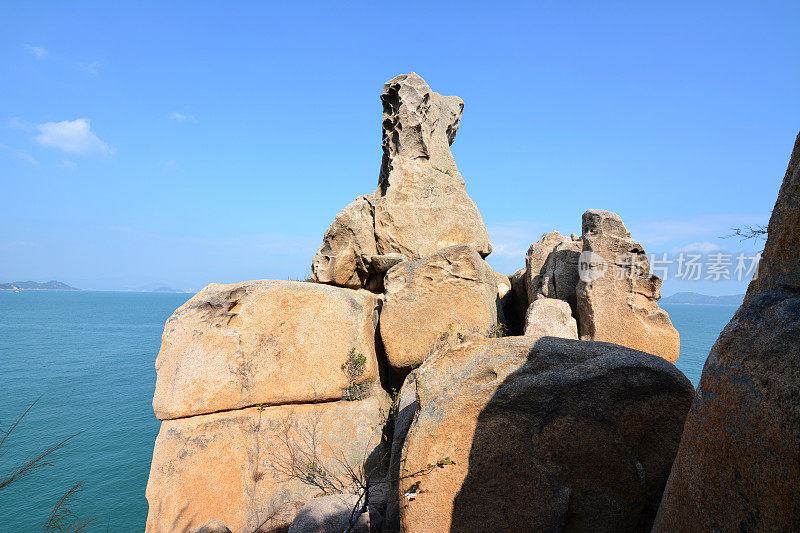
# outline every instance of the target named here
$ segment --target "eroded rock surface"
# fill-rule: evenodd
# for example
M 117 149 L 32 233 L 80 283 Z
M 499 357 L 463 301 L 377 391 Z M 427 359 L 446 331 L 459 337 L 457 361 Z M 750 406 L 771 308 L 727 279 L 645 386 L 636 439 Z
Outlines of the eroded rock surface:
M 302 508 L 292 523 L 288 533 L 337 533 L 346 531 L 350 525 L 350 519 L 354 509 L 360 508 L 359 496 L 352 494 L 333 494 L 310 499 Z M 350 531 L 354 533 L 370 533 L 370 526 L 369 515 L 365 513 L 360 515 Z
M 526 286 L 529 303 L 541 298 L 559 299 L 568 302 L 574 315 L 576 313 L 576 287 L 579 280 L 578 262 L 582 247 L 581 238 L 575 235 L 565 236 L 555 231 L 544 235 L 535 243 L 530 246 L 526 256 Z
M 405 441 L 400 471 L 401 519 L 404 532 L 545 531 L 649 531 L 678 444 L 685 417 L 693 398 L 693 387 L 681 372 L 661 358 L 613 344 L 551 338 L 512 337 L 472 341 L 435 355 L 415 371 L 419 409 Z
M 370 278 L 380 278 L 380 269 L 369 262 L 371 255 L 401 254 L 412 261 L 453 245 L 470 244 L 483 258 L 491 252 L 488 232 L 475 203 L 467 194 L 465 183 L 449 150 L 459 126 L 464 101 L 455 96 L 444 96 L 433 91 L 419 75 L 411 73 L 396 77 L 385 84 L 381 98 L 383 105 L 383 156 L 377 189 L 371 197 L 359 197 L 338 215 L 324 237 L 323 245 L 312 262 L 312 272 L 318 281 L 355 288 L 368 286 Z M 376 288 L 381 286 L 380 279 L 371 282 Z
M 532 302 L 527 311 L 526 318 L 525 336 L 536 337 L 551 336 L 578 340 L 578 330 L 576 321 L 572 315 L 571 307 L 566 301 L 552 298 L 539 298 Z
M 342 475 L 338 459 L 343 458 L 352 465 L 360 465 L 373 449 L 380 444 L 381 432 L 389 400 L 377 391 L 365 400 L 252 408 L 164 421 L 156 441 L 146 494 L 150 505 L 146 529 L 150 533 L 186 531 L 217 518 L 233 531 L 255 531 L 260 524 L 267 531 L 288 526 L 303 503 L 317 493 L 319 489 L 286 476 L 284 470 L 292 465 L 290 449 L 298 456 L 311 450 L 311 434 L 317 444 L 318 466 L 335 475 Z M 302 469 L 308 466 L 302 461 L 296 465 Z
M 385 300 L 381 314 L 381 336 L 389 363 L 396 369 L 404 370 L 423 362 L 437 345 L 437 341 L 444 335 L 455 338 L 487 333 L 498 324 L 502 315 L 494 271 L 470 245 L 459 245 L 450 247 L 416 261 L 403 262 L 390 269 L 385 278 Z
M 654 531 L 800 531 L 800 392 L 800 262 L 797 256 L 800 246 L 800 139 L 799 135 L 768 227 L 768 236 L 757 278 L 752 281 L 743 304 L 722 332 L 706 362 L 655 524 Z
M 604 210 L 590 210 L 583 213 L 582 228 L 583 251 L 581 258 L 581 279 L 577 285 L 577 303 L 579 331 L 581 340 L 594 340 L 611 342 L 657 355 L 673 363 L 678 359 L 680 344 L 679 334 L 672 324 L 667 312 L 659 307 L 661 279 L 650 272 L 650 265 L 643 247 L 632 238 L 619 215 Z
M 162 339 L 162 346 L 156 361 L 157 379 L 153 405 L 157 417 L 162 420 L 240 408 L 261 404 L 282 404 L 340 399 L 349 381 L 341 367 L 352 348 L 366 357 L 364 372 L 358 381 L 373 382 L 378 379 L 375 339 L 379 301 L 372 293 L 304 282 L 261 280 L 226 285 L 211 284 L 179 308 L 167 322 Z

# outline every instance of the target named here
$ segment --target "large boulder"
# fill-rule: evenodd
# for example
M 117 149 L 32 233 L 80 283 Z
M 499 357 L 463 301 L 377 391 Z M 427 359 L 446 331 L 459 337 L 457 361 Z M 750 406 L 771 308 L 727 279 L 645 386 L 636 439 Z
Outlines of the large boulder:
M 581 255 L 580 274 L 581 278 L 577 285 L 577 304 L 580 339 L 611 342 L 657 355 L 673 363 L 678 359 L 680 344 L 679 334 L 672 324 L 667 312 L 659 307 L 661 279 L 650 272 L 650 265 L 643 247 L 632 238 L 619 215 L 605 210 L 590 210 L 583 213 L 582 228 L 583 251 Z
M 613 344 L 552 338 L 510 337 L 472 341 L 437 354 L 415 371 L 419 409 L 405 441 L 400 471 L 401 521 L 404 532 L 543 531 L 647 531 L 652 523 L 694 392 L 692 386 L 679 370 L 661 358 Z
M 530 302 L 543 298 L 558 299 L 568 302 L 574 315 L 576 312 L 576 289 L 579 278 L 578 262 L 582 249 L 582 239 L 576 235 L 564 236 L 555 231 L 544 235 L 539 240 L 530 246 L 526 256 L 526 270 L 525 279 L 528 298 Z
M 312 262 L 312 274 L 321 282 L 356 288 L 365 287 L 380 291 L 383 271 L 375 259 L 385 256 L 394 257 L 399 254 L 413 261 L 452 245 L 469 244 L 484 258 L 492 251 L 487 230 L 474 201 L 467 195 L 465 183 L 450 152 L 459 124 L 463 108 L 463 101 L 455 96 L 443 96 L 433 91 L 419 75 L 412 73 L 396 77 L 385 84 L 381 98 L 383 105 L 382 161 L 377 189 L 371 197 L 362 196 L 346 207 L 336 218 L 324 237 L 323 244 Z
M 572 315 L 570 306 L 566 301 L 552 298 L 540 298 L 531 302 L 526 315 L 526 323 L 524 335 L 532 337 L 538 337 L 551 336 L 578 340 L 578 330 L 576 321 Z
M 743 304 L 722 332 L 706 362 L 655 524 L 654 531 L 800 531 L 800 355 L 800 263 L 796 255 L 800 246 L 800 140 L 798 136 L 786 175 L 770 220 L 767 239 L 757 278 L 752 281 Z
M 385 278 L 385 302 L 381 313 L 380 332 L 388 361 L 395 369 L 406 370 L 421 363 L 437 348 L 440 341 L 467 338 L 471 336 L 486 334 L 499 323 L 502 316 L 494 271 L 470 245 L 457 245 L 445 249 L 416 261 L 403 262 L 390 269 Z
M 343 476 L 340 459 L 357 469 L 373 449 L 380 444 L 384 415 L 389 406 L 386 396 L 377 391 L 365 400 L 252 408 L 164 421 L 156 441 L 146 493 L 150 505 L 146 528 L 149 533 L 187 531 L 212 519 L 219 519 L 233 531 L 256 531 L 259 526 L 266 532 L 291 523 L 301 504 L 322 490 L 298 479 L 319 477 L 323 471 L 329 476 Z
M 179 308 L 166 323 L 160 352 L 156 360 L 157 378 L 153 405 L 157 417 L 163 420 L 265 404 L 270 405 L 340 399 L 350 380 L 341 367 L 352 349 L 366 357 L 359 381 L 374 382 L 379 378 L 375 344 L 379 300 L 372 293 L 303 282 L 260 280 L 227 285 L 211 284 Z
M 332 494 L 311 499 L 303 506 L 289 529 L 288 533 L 342 533 L 350 527 L 350 521 L 354 514 L 354 510 L 361 508 L 361 502 L 358 495 L 350 494 Z M 370 528 L 369 516 L 366 512 L 358 516 L 350 532 L 355 533 L 370 533 Z

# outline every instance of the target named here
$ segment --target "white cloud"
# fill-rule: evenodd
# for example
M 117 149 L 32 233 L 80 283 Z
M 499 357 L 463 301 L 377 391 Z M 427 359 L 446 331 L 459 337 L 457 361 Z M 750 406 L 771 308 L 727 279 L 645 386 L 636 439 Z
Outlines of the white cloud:
M 699 239 L 710 238 L 715 239 L 731 233 L 731 228 L 760 223 L 764 223 L 769 219 L 769 215 L 709 214 L 679 219 L 651 220 L 639 223 L 635 222 L 628 224 L 628 228 L 632 233 L 632 237 L 646 246 L 669 244 L 679 244 L 688 240 L 696 243 Z
M 26 121 L 24 121 L 17 117 L 12 117 L 9 121 L 9 126 L 13 128 L 25 131 L 31 131 L 35 130 L 35 125 L 32 124 Z
M 184 122 L 188 121 L 191 122 L 196 122 L 196 118 L 192 115 L 188 115 L 180 113 L 176 111 L 173 111 L 168 114 L 168 118 L 173 121 Z
M 723 249 L 720 245 L 710 242 L 695 242 L 680 247 L 672 248 L 669 252 L 673 254 L 682 253 L 695 253 L 708 254 L 714 252 L 720 251 Z
M 81 155 L 89 155 L 98 153 L 105 154 L 112 154 L 115 150 L 99 138 L 91 131 L 89 119 L 81 118 L 72 121 L 52 122 L 36 125 L 36 129 L 41 133 L 34 138 L 41 145 L 60 149 L 66 152 Z
M 85 71 L 93 75 L 97 74 L 102 65 L 99 61 L 93 61 L 89 63 L 83 63 L 79 64 L 80 69 Z
M 77 164 L 73 161 L 68 159 L 65 159 L 61 161 L 62 162 L 58 165 L 61 169 L 62 168 L 70 170 L 75 170 L 73 169 L 77 168 Z
M 49 52 L 46 48 L 39 46 L 25 45 L 28 52 L 32 54 L 36 59 L 41 60 L 45 59 L 48 56 Z
M 0 150 L 13 152 L 18 158 L 28 163 L 33 165 L 37 165 L 38 161 L 30 154 L 26 150 L 20 149 L 15 149 L 8 146 L 4 144 L 0 143 Z

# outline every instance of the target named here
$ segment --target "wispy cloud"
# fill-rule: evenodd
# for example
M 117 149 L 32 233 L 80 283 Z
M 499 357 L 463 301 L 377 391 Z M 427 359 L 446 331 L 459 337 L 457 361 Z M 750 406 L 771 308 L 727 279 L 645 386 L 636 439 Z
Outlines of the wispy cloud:
M 49 50 L 43 47 L 39 46 L 29 45 L 25 45 L 25 46 L 29 53 L 33 55 L 36 59 L 40 60 L 44 60 L 49 54 Z
M 23 120 L 18 117 L 12 117 L 8 123 L 10 127 L 21 130 L 26 131 L 35 131 L 35 125 Z
M 715 239 L 731 233 L 731 228 L 752 224 L 765 223 L 769 219 L 769 215 L 718 214 L 705 214 L 676 219 L 651 220 L 638 223 L 627 224 L 634 239 L 641 242 L 646 246 L 670 244 L 679 244 L 683 242 L 702 242 L 708 238 Z
M 0 151 L 9 152 L 14 154 L 20 159 L 32 165 L 38 165 L 38 161 L 29 153 L 26 150 L 13 148 L 4 144 L 0 143 Z
M 179 166 L 176 161 L 172 160 L 168 160 L 168 161 L 161 163 L 161 166 L 169 168 L 176 168 Z
M 80 118 L 72 121 L 50 122 L 36 125 L 36 129 L 40 132 L 35 138 L 36 142 L 44 146 L 57 148 L 66 152 L 81 155 L 104 154 L 112 154 L 116 150 L 98 138 L 91 130 L 89 119 Z
M 194 115 L 190 115 L 179 113 L 181 112 L 173 111 L 168 114 L 168 119 L 179 122 L 196 122 Z
M 73 161 L 68 159 L 64 159 L 58 164 L 59 168 L 61 168 L 69 170 L 74 170 L 79 165 Z
M 707 242 L 694 242 L 683 246 L 672 248 L 669 252 L 673 254 L 682 253 L 693 253 L 708 254 L 722 250 L 722 247 L 718 244 L 705 241 Z
M 80 69 L 93 75 L 97 74 L 102 66 L 102 63 L 98 61 L 93 61 L 89 63 L 80 63 L 79 66 Z

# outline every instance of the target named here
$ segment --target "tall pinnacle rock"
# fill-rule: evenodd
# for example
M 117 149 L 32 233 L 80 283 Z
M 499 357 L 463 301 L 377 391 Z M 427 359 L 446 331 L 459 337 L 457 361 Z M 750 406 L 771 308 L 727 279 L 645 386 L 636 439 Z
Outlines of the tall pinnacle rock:
M 312 261 L 312 271 L 317 281 L 355 288 L 380 288 L 385 271 L 402 259 L 417 259 L 453 245 L 470 244 L 483 258 L 491 252 L 488 233 L 475 203 L 467 194 L 465 184 L 450 150 L 458 129 L 464 102 L 456 96 L 443 96 L 433 91 L 419 75 L 411 73 L 395 77 L 385 84 L 381 98 L 383 105 L 383 155 L 377 190 L 370 196 L 361 196 L 342 210 L 326 233 L 322 246 Z

